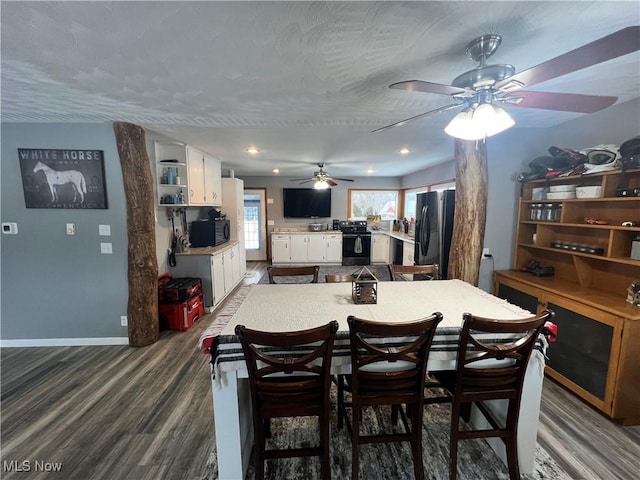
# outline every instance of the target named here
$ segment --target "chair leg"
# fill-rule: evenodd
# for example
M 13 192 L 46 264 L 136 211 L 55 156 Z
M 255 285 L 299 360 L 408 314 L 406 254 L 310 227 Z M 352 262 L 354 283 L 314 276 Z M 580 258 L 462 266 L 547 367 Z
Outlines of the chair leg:
M 416 411 L 412 409 L 411 414 L 413 439 L 411 440 L 414 466 L 414 474 L 416 480 L 424 480 L 424 470 L 422 458 L 422 416 Z M 409 406 L 407 406 L 408 410 Z
M 510 436 L 504 439 L 506 449 L 507 461 L 509 472 L 510 480 L 520 480 L 519 464 L 518 455 L 517 440 L 518 428 L 517 428 L 519 412 L 519 406 L 518 402 L 510 401 L 509 404 L 506 423 L 506 429 L 510 431 Z
M 254 454 L 254 460 L 255 480 L 264 480 L 264 455 L 263 453 L 265 449 L 265 439 L 257 432 L 261 429 L 256 429 L 254 433 L 258 436 L 255 441 Z
M 454 402 L 452 406 L 450 437 L 450 451 L 449 474 L 449 480 L 456 480 L 457 476 L 457 458 L 458 436 L 459 426 L 461 407 L 460 403 Z
M 337 428 L 342 430 L 343 425 L 344 403 L 344 379 L 342 375 L 338 375 L 337 380 L 337 397 L 338 395 L 337 404 Z
M 361 411 L 361 407 L 353 405 L 352 408 L 352 480 L 358 480 L 359 476 L 359 428 L 360 430 L 359 424 Z
M 321 436 L 320 440 L 322 449 L 321 464 L 321 474 L 323 480 L 330 480 L 331 478 L 330 456 L 329 455 L 330 450 L 329 445 L 330 441 L 329 436 L 329 417 L 328 412 L 325 411 L 323 415 L 320 415 L 319 420 L 321 423 Z
M 505 443 L 509 476 L 511 480 L 520 480 L 519 464 L 518 460 L 517 445 L 517 438 L 513 436 L 508 436 L 510 437 L 505 438 Z

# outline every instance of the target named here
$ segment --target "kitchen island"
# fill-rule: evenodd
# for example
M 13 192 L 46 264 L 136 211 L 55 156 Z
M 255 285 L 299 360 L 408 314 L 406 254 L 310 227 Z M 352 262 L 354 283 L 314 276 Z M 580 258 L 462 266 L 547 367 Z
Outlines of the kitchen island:
M 459 280 L 445 280 L 436 282 L 378 282 L 378 304 L 354 304 L 351 298 L 351 283 L 256 285 L 250 288 L 248 295 L 225 327 L 218 325 L 202 334 L 200 347 L 204 353 L 211 355 L 213 403 L 216 430 L 225 434 L 216 436 L 219 478 L 225 480 L 244 478 L 253 444 L 248 380 L 245 363 L 234 329 L 237 324 L 243 324 L 250 328 L 274 331 L 294 330 L 316 327 L 336 318 L 340 324 L 334 347 L 331 370 L 335 374 L 350 373 L 347 316 L 352 315 L 375 320 L 404 321 L 416 319 L 440 310 L 445 316 L 437 331 L 428 365 L 429 370 L 449 370 L 455 367 L 457 341 L 464 311 L 469 311 L 476 315 L 504 319 L 530 317 L 531 313 Z M 518 441 L 521 474 L 531 473 L 533 468 L 545 356 L 537 350 L 531 357 L 525 380 L 519 425 Z M 504 446 L 499 438 L 486 440 L 504 461 Z M 504 418 L 504 401 L 497 401 L 491 407 L 499 418 Z M 471 418 L 477 428 L 485 428 L 487 425 L 475 411 Z

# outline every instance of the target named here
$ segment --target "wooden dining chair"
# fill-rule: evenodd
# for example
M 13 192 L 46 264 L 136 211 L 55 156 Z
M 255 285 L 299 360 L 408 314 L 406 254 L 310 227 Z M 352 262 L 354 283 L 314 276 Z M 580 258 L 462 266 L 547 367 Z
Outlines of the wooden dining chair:
M 330 374 L 331 355 L 338 323 L 334 320 L 323 326 L 300 331 L 280 332 L 263 332 L 249 329 L 242 325 L 236 326 L 235 333 L 239 337 L 247 366 L 251 396 L 254 436 L 254 464 L 256 480 L 264 479 L 264 463 L 266 459 L 314 456 L 320 456 L 322 479 L 329 480 L 331 475 L 329 458 Z M 317 416 L 319 421 L 319 445 L 308 447 L 266 448 L 266 436 L 271 434 L 269 423 L 271 418 L 295 417 Z
M 276 277 L 306 276 L 311 277 L 311 281 L 308 283 L 318 283 L 319 269 L 319 265 L 313 266 L 300 266 L 286 267 L 268 266 L 267 269 L 270 284 L 278 284 L 275 280 Z M 304 283 L 303 281 L 298 283 Z
M 452 396 L 452 408 L 450 450 L 450 480 L 455 480 L 457 476 L 457 447 L 460 440 L 477 438 L 500 437 L 505 445 L 510 480 L 520 480 L 518 459 L 517 438 L 517 430 L 523 383 L 530 356 L 545 322 L 552 319 L 554 315 L 552 311 L 546 310 L 539 315 L 525 319 L 511 320 L 501 320 L 479 317 L 465 312 L 463 325 L 459 341 L 456 372 L 431 372 Z M 460 429 L 460 417 L 467 416 L 473 403 L 486 419 L 491 428 L 478 430 Z M 506 420 L 502 422 L 497 420 L 483 402 L 502 399 L 508 401 Z M 497 343 L 496 338 L 509 334 L 509 340 Z
M 406 275 L 411 275 L 413 280 L 439 280 L 439 264 L 421 265 L 397 265 L 389 264 L 388 267 L 391 281 L 407 280 Z
M 326 274 L 325 277 L 325 283 L 336 283 L 349 282 L 353 282 L 353 275 L 351 274 Z
M 350 315 L 347 320 L 350 332 L 351 374 L 339 376 L 338 393 L 338 415 L 347 419 L 345 396 L 348 390 L 351 394 L 351 425 L 347 420 L 347 425 L 352 441 L 352 479 L 356 480 L 359 476 L 359 453 L 361 444 L 370 444 L 408 441 L 411 445 L 415 476 L 419 480 L 425 479 L 422 458 L 422 431 L 425 372 L 430 348 L 437 326 L 443 317 L 441 313 L 437 312 L 430 316 L 413 322 L 391 323 L 363 320 Z M 381 430 L 367 435 L 361 433 L 361 418 L 363 407 L 391 406 L 399 408 L 405 428 L 404 432 L 389 433 Z M 408 409 L 408 416 L 403 409 L 403 405 Z

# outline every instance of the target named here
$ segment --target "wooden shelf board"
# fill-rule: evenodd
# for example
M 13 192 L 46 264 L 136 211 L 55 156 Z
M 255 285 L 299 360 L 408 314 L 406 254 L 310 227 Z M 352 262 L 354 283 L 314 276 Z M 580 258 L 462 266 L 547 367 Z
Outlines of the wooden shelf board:
M 614 315 L 636 321 L 640 321 L 640 307 L 632 305 L 626 301 L 626 291 L 622 291 L 617 295 L 592 288 L 582 287 L 578 283 L 552 277 L 537 277 L 528 273 L 515 270 L 506 270 L 502 271 L 496 271 L 495 274 L 518 281 L 554 294 L 562 295 L 585 304 L 608 312 Z
M 611 262 L 640 267 L 640 261 L 631 259 L 630 257 L 613 257 L 602 255 L 589 254 L 562 249 L 530 244 L 519 243 L 517 246 L 527 248 L 555 252 L 561 254 L 576 256 L 604 261 Z

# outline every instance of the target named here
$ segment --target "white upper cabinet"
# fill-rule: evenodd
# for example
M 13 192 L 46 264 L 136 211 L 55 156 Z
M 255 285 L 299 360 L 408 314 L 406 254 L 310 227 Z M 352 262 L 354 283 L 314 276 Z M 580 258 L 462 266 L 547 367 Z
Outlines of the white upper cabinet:
M 191 146 L 168 142 L 156 141 L 155 146 L 157 196 L 159 205 L 172 205 L 181 204 L 189 206 L 222 206 L 222 198 L 221 161 Z
M 223 205 L 221 170 L 221 161 L 207 154 L 204 154 L 204 200 L 206 205 L 217 206 Z
M 188 145 L 187 150 L 189 177 L 189 205 L 218 206 L 222 206 L 222 191 L 221 168 L 221 162 L 208 154 L 207 154 Z

